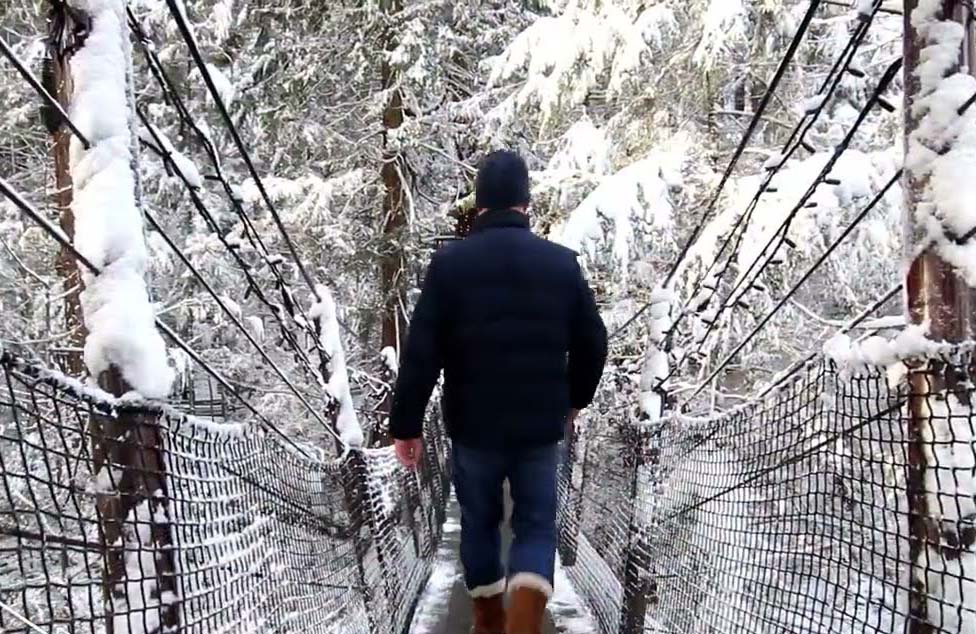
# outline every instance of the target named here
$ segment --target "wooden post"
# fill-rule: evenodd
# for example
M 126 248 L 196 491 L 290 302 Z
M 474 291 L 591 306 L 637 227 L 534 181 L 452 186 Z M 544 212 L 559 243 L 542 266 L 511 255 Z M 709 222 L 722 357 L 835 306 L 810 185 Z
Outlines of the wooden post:
M 154 631 L 178 632 L 180 603 L 163 598 L 179 596 L 179 580 L 176 574 L 174 545 L 168 512 L 169 490 L 158 415 L 139 409 L 123 409 L 112 415 L 92 414 L 91 428 L 95 474 L 110 473 L 111 490 L 99 493 L 96 501 L 105 553 L 104 588 L 106 599 L 106 632 L 113 634 L 119 622 L 128 623 L 120 631 L 129 631 L 155 619 L 145 612 L 158 608 L 161 630 L 145 630 L 150 634 Z M 132 390 L 113 366 L 97 378 L 99 387 L 115 395 L 122 395 Z M 150 553 L 155 566 L 148 569 L 143 562 L 143 553 Z M 132 593 L 140 595 L 137 600 L 148 607 L 133 606 Z M 139 562 L 133 570 L 132 561 Z
M 93 471 L 97 485 L 96 507 L 103 553 L 104 628 L 107 633 L 141 631 L 149 634 L 180 631 L 180 586 L 175 563 L 175 545 L 172 533 L 166 465 L 159 415 L 138 404 L 132 407 L 120 406 L 110 414 L 93 412 L 88 430 L 91 438 Z M 72 99 L 82 108 L 98 107 L 90 100 L 79 104 L 80 95 L 72 95 L 72 84 L 78 85 L 67 60 L 85 54 L 86 36 L 101 37 L 100 46 L 111 47 L 112 22 L 99 19 L 123 6 L 120 0 L 117 7 L 95 7 L 90 15 L 66 2 L 55 2 L 51 14 L 51 60 L 47 80 L 65 107 Z M 73 208 L 82 197 L 74 195 L 73 188 L 87 186 L 73 180 L 68 149 L 72 141 L 61 123 L 48 125 L 55 139 L 55 162 L 61 223 L 71 237 L 76 223 L 86 219 Z M 62 251 L 58 265 L 69 286 L 78 289 L 70 294 L 66 308 L 69 320 L 74 320 L 76 341 L 82 341 L 80 300 L 82 264 Z M 113 365 L 95 377 L 99 387 L 117 397 L 132 391 L 120 368 Z M 83 130 L 91 147 L 86 152 L 96 152 L 118 132 L 97 129 Z M 99 96 L 131 105 L 129 92 L 123 87 L 115 93 Z M 132 214 L 139 214 L 133 192 L 131 200 L 118 200 L 118 205 L 131 206 Z M 109 253 L 102 265 L 111 267 L 114 258 L 125 257 L 125 253 Z M 85 214 L 100 214 L 100 208 L 85 209 Z M 128 48 L 123 40 L 117 43 L 124 55 Z M 111 68 L 104 72 L 126 72 L 122 69 Z M 102 151 L 102 157 L 112 156 L 112 151 Z M 119 31 L 118 38 L 128 37 L 125 31 Z M 75 362 L 81 372 L 80 354 Z M 129 125 L 124 121 L 114 123 L 120 126 Z
M 969 378 L 952 371 L 941 361 L 934 360 L 910 367 L 909 428 L 907 483 L 909 502 L 909 555 L 912 565 L 908 631 L 912 634 L 932 634 L 940 630 L 941 614 L 929 614 L 929 598 L 941 603 L 943 597 L 933 597 L 929 582 L 933 554 L 950 558 L 943 547 L 948 545 L 955 550 L 971 550 L 974 536 L 960 533 L 958 524 L 940 520 L 936 509 L 929 508 L 929 498 L 939 492 L 926 490 L 926 481 L 940 482 L 939 478 L 928 477 L 929 457 L 934 449 L 932 401 L 943 397 Z M 918 216 L 920 206 L 938 205 L 939 200 L 932 200 L 926 174 L 908 162 L 904 182 L 906 238 L 907 253 L 916 254 L 910 264 L 906 280 L 907 308 L 910 322 L 916 324 L 929 323 L 929 338 L 956 343 L 973 338 L 976 328 L 976 292 L 940 254 L 936 245 L 924 242 L 927 238 L 925 219 Z M 923 48 L 929 45 L 914 28 L 912 16 L 920 0 L 905 0 L 905 121 L 906 139 L 918 129 L 922 115 L 913 107 L 922 90 L 917 73 Z M 941 20 L 957 20 L 965 26 L 966 35 L 958 64 L 948 72 L 957 72 L 965 65 L 974 72 L 974 37 L 972 16 L 964 1 L 943 0 Z M 950 601 L 945 604 L 945 610 L 954 610 Z
M 639 508 L 640 480 L 642 469 L 645 463 L 647 439 L 646 434 L 634 427 L 627 425 L 626 446 L 631 449 L 629 459 L 632 468 L 629 496 L 628 538 L 626 546 L 622 584 L 623 594 L 619 634 L 642 634 L 645 630 L 645 621 L 653 593 L 652 582 L 648 577 L 650 561 L 646 537 L 647 531 Z
M 369 632 L 381 632 L 381 622 L 378 618 L 374 589 L 370 585 L 364 562 L 369 555 L 371 547 L 378 548 L 375 544 L 370 544 L 374 540 L 368 515 L 369 511 L 366 481 L 367 475 L 367 468 L 362 451 L 352 450 L 341 464 L 341 475 L 346 509 L 349 516 L 350 532 L 354 548 L 357 573 L 357 582 L 363 599 Z
M 560 470 L 559 477 L 563 483 L 562 487 L 565 497 L 560 503 L 560 522 L 558 527 L 560 560 L 563 566 L 570 567 L 576 564 L 582 517 L 582 502 L 586 449 L 585 441 L 579 429 L 578 421 L 566 441 L 566 451 Z
M 406 174 L 406 164 L 398 149 L 390 147 L 389 136 L 404 124 L 404 106 L 402 93 L 398 86 L 399 72 L 388 62 L 388 56 L 384 55 L 381 67 L 382 88 L 390 93 L 383 113 L 384 145 L 381 175 L 384 186 L 381 270 L 381 285 L 383 304 L 381 347 L 392 347 L 400 358 L 401 346 L 407 327 L 406 317 L 404 313 L 406 304 L 406 265 L 403 247 L 404 231 L 407 225 L 406 198 L 401 176 Z M 389 20 L 403 9 L 402 0 L 383 0 L 380 5 Z M 397 44 L 396 32 L 394 26 L 388 26 L 384 35 L 384 49 L 387 54 L 394 50 Z M 387 393 L 380 410 L 388 415 L 392 406 L 392 393 Z M 383 444 L 388 444 L 390 439 L 384 439 Z
M 70 10 L 62 3 L 52 2 L 48 18 L 47 54 L 43 71 L 43 83 L 50 94 L 56 98 L 63 109 L 68 110 L 72 92 L 70 68 L 71 51 L 83 44 L 83 38 L 89 27 L 87 16 L 80 12 Z M 85 373 L 81 351 L 86 333 L 81 313 L 80 296 L 83 282 L 71 251 L 62 246 L 56 259 L 55 268 L 62 280 L 63 294 L 64 327 L 67 333 L 66 354 L 62 360 L 62 370 L 75 377 Z M 56 110 L 45 105 L 42 109 L 42 118 L 52 139 L 52 154 L 55 180 L 54 203 L 58 212 L 61 229 L 69 239 L 74 239 L 74 216 L 71 208 L 72 198 L 72 184 L 69 166 L 69 150 L 72 133 L 64 124 Z

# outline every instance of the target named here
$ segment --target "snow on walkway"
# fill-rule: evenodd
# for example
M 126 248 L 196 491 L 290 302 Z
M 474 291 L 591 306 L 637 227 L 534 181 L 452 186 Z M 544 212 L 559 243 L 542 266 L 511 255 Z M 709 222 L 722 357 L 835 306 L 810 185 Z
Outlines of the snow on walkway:
M 444 630 L 440 623 L 445 620 L 448 613 L 455 587 L 463 582 L 459 563 L 457 559 L 457 548 L 460 537 L 460 525 L 452 498 L 452 506 L 449 510 L 449 515 L 444 525 L 442 543 L 436 557 L 430 577 L 418 603 L 410 629 L 411 634 L 430 634 Z
M 458 558 L 458 548 L 460 541 L 459 509 L 452 497 L 444 530 L 443 542 L 437 554 L 429 581 L 419 601 L 410 629 L 410 634 L 465 634 L 470 631 L 470 604 L 464 586 L 461 568 Z M 555 593 L 549 607 L 550 616 L 544 629 L 544 634 L 598 634 L 595 623 L 575 591 L 561 566 L 557 561 Z M 511 542 L 507 524 L 502 541 L 505 547 Z

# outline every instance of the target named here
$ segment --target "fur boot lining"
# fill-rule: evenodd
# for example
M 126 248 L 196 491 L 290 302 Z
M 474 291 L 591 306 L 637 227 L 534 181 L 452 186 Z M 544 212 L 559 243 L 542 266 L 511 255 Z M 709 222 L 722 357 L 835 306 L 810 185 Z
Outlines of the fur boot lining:
M 553 596 L 554 590 L 552 585 L 548 580 L 541 576 L 533 573 L 516 573 L 509 581 L 508 585 L 510 590 L 522 587 L 536 590 L 542 593 L 549 599 Z
M 488 598 L 503 594 L 506 590 L 506 579 L 502 579 L 490 585 L 481 586 L 474 588 L 469 591 L 471 598 Z

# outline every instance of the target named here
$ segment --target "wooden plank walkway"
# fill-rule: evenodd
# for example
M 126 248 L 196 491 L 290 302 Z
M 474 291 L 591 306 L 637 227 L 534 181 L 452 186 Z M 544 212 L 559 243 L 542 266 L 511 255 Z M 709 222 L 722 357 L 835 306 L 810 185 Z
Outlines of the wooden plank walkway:
M 457 504 L 452 499 L 443 541 L 428 588 L 417 610 L 410 634 L 469 634 L 472 625 L 471 604 L 464 585 L 458 554 L 460 539 L 460 519 Z M 547 615 L 543 634 L 596 634 L 596 631 L 585 625 L 590 620 L 577 611 L 577 606 L 560 601 L 565 595 L 561 590 L 568 582 L 563 575 L 557 575 L 557 595 L 550 606 L 550 611 L 559 617 L 554 621 L 552 614 Z M 506 520 L 503 530 L 503 552 L 507 554 L 511 539 L 510 523 Z M 506 518 L 510 517 L 510 505 L 506 506 Z M 556 627 L 557 620 L 562 627 Z

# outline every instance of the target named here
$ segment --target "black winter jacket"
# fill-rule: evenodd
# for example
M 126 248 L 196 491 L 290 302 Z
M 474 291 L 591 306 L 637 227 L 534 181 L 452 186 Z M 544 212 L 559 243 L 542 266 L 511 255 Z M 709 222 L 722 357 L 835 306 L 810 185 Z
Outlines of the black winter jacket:
M 449 435 L 458 443 L 475 448 L 521 448 L 553 443 L 561 440 L 570 408 L 583 409 L 592 401 L 607 357 L 607 333 L 574 252 L 532 234 L 526 215 L 513 210 L 493 210 L 479 215 L 468 238 L 441 248 L 432 258 L 404 347 L 390 420 L 392 436 L 398 439 L 420 438 L 426 406 L 442 368 L 445 374 L 442 408 Z

